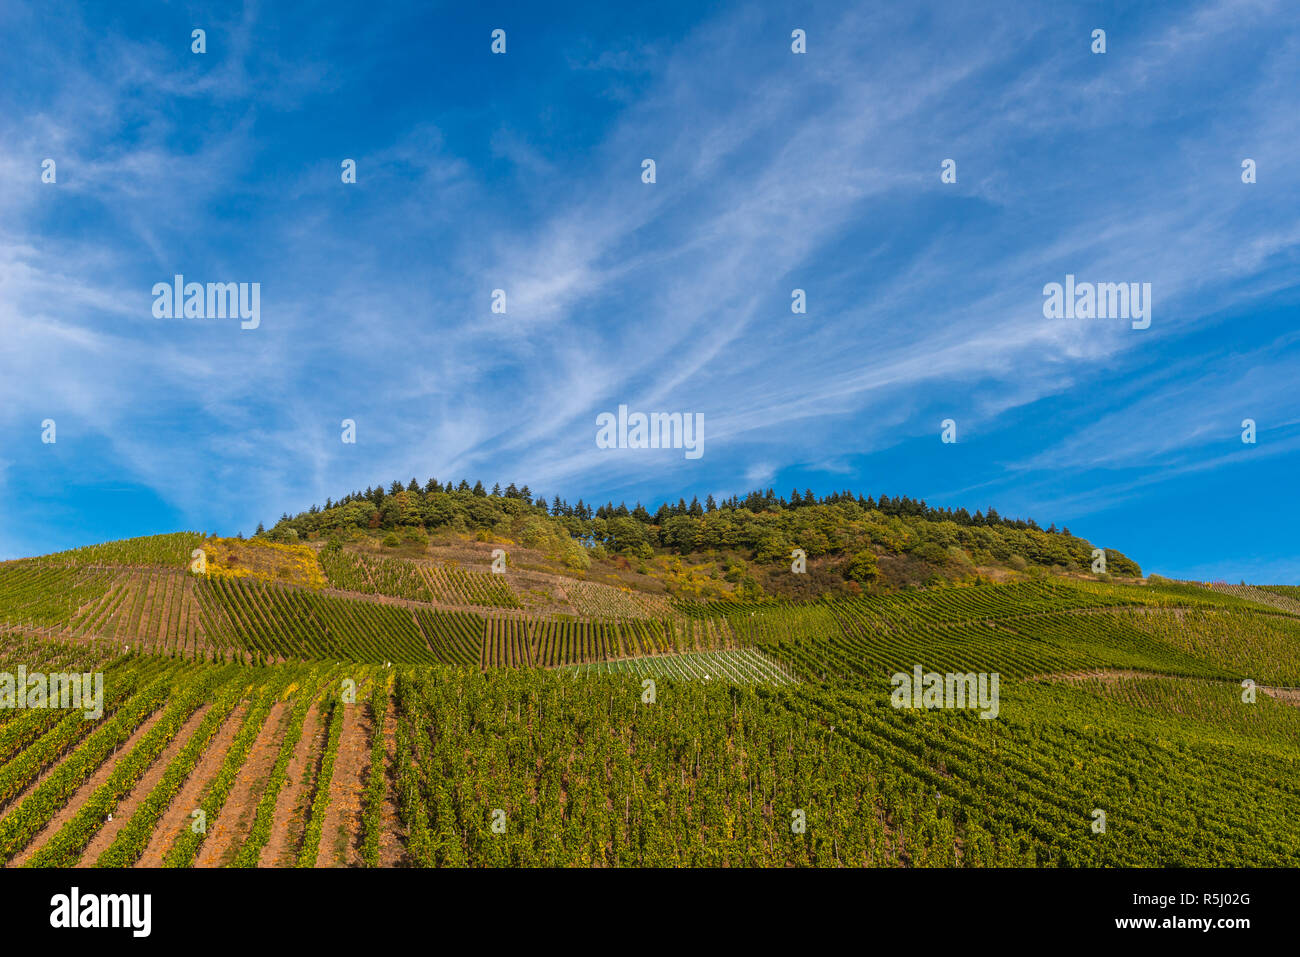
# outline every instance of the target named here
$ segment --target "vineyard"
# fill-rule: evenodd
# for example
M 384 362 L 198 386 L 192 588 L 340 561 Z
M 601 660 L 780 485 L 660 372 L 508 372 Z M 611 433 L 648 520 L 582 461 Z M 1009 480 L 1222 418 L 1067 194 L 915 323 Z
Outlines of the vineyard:
M 159 567 L 182 569 L 189 565 L 193 550 L 201 546 L 205 536 L 194 531 L 141 537 L 86 546 L 29 560 L 36 563 L 65 566 L 100 565 L 115 565 L 137 567 Z
M 575 579 L 564 586 L 568 602 L 578 615 L 596 618 L 662 618 L 671 614 L 671 605 L 665 600 L 628 589 L 620 589 L 598 583 Z
M 260 660 L 307 660 L 325 658 L 375 662 L 390 660 L 415 663 L 432 663 L 438 660 L 412 610 L 404 606 L 367 602 L 255 581 L 218 579 L 201 583 L 200 600 L 204 607 L 208 640 L 216 646 L 250 653 Z
M 765 683 L 777 685 L 791 683 L 798 680 L 792 673 L 770 658 L 751 648 L 742 650 L 677 654 L 592 662 L 571 667 L 575 675 L 624 674 L 655 678 L 663 677 L 705 681 L 716 680 L 741 683 Z
M 1300 840 L 1285 822 L 1300 809 L 1295 750 L 1277 733 L 1258 748 L 1236 734 L 1205 743 L 1186 733 L 1169 739 L 1169 714 L 1132 708 L 1065 687 L 1018 686 L 1006 721 L 982 721 L 968 712 L 916 714 L 889 708 L 885 692 L 682 680 L 645 705 L 635 676 L 585 677 L 581 682 L 531 681 L 518 672 L 495 672 L 488 682 L 400 675 L 396 691 L 399 806 L 412 862 L 421 865 L 969 866 L 1134 865 L 1158 860 L 1182 864 L 1280 864 L 1300 852 Z M 1101 836 L 1091 829 L 1093 808 L 1108 809 L 1109 828 Z M 530 736 L 512 733 L 520 724 L 543 730 Z M 1249 770 L 1235 760 L 1248 747 Z
M 521 604 L 501 575 L 454 567 L 380 556 L 366 556 L 353 551 L 326 549 L 319 558 L 331 587 L 356 593 L 382 595 L 420 602 L 500 608 L 518 608 Z
M 1300 851 L 1300 617 L 1298 589 L 1156 581 L 1140 586 L 1059 577 L 803 602 L 667 601 L 576 578 L 562 585 L 573 614 L 523 611 L 506 575 L 336 549 L 318 553 L 325 588 L 262 574 L 195 574 L 188 563 L 202 536 L 180 535 L 113 543 L 0 565 L 0 862 L 7 866 L 957 866 L 1291 865 Z M 997 720 L 969 708 L 914 710 L 891 703 L 892 676 L 924 671 L 1001 676 Z M 66 707 L 16 707 L 12 675 L 103 674 L 101 716 Z M 252 569 L 257 557 L 236 542 L 215 553 Z M 304 548 L 281 551 L 303 568 Z
M 1247 585 L 1231 585 L 1215 583 L 1206 586 L 1219 594 L 1231 595 L 1261 605 L 1269 606 L 1294 615 L 1300 614 L 1300 587 L 1292 586 L 1272 586 L 1258 587 Z

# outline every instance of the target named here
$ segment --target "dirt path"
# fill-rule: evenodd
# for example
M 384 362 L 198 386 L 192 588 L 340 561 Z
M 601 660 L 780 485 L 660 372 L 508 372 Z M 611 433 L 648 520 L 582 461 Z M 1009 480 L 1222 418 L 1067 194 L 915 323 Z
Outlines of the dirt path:
M 129 753 L 162 716 L 165 710 L 165 706 L 158 709 L 139 725 L 124 744 L 106 758 L 83 785 L 77 790 L 52 819 L 11 861 L 9 866 L 23 866 L 30 857 L 71 818 L 76 815 L 90 797 L 111 775 L 119 759 Z
M 289 718 L 289 704 L 279 700 L 273 706 L 236 777 L 228 797 L 215 821 L 209 821 L 207 837 L 202 846 L 195 864 L 200 867 L 223 866 L 232 858 L 251 829 L 262 787 L 276 760 L 280 746 L 284 722 Z
M 1256 686 L 1259 690 L 1278 700 L 1300 707 L 1300 689 L 1292 688 L 1282 688 L 1263 686 Z
M 406 844 L 407 837 L 406 830 L 398 818 L 395 782 L 396 773 L 395 750 L 396 714 L 392 701 L 384 718 L 384 728 L 386 772 L 385 799 L 381 810 L 380 847 L 379 866 L 384 867 L 402 866 L 407 863 Z
M 191 824 L 191 812 L 197 808 L 204 789 L 217 774 L 248 709 L 248 702 L 241 702 L 218 730 L 177 795 L 161 817 L 136 867 L 160 867 L 176 836 Z
M 1028 680 L 1049 682 L 1060 681 L 1082 681 L 1092 679 L 1096 679 L 1108 684 L 1114 684 L 1124 679 L 1137 678 L 1176 678 L 1177 676 L 1153 672 L 1119 669 L 1083 669 L 1070 671 L 1037 675 Z M 1192 680 L 1210 680 L 1197 678 Z
M 301 735 L 286 769 L 286 778 L 277 799 L 270 835 L 259 859 L 258 867 L 293 867 L 306 823 L 305 817 L 312 798 L 314 781 L 323 751 L 328 727 L 321 719 L 321 702 L 317 701 L 311 705 L 305 718 Z
M 369 769 L 370 735 L 374 724 L 367 705 L 353 704 L 344 706 L 339 746 L 330 787 L 330 795 L 325 814 L 321 842 L 315 865 L 319 867 L 336 866 L 361 866 L 360 837 L 361 800 Z
M 475 605 L 446 602 L 433 603 L 376 593 L 360 593 L 326 587 L 320 590 L 319 594 L 355 601 L 362 601 L 439 612 L 466 612 L 482 616 L 506 617 L 512 615 L 518 616 L 525 613 L 524 609 L 503 608 L 498 606 Z
M 1226 684 L 1237 684 L 1233 682 L 1219 679 L 1172 675 L 1153 672 L 1119 669 L 1088 669 L 1037 675 L 1028 680 L 1049 682 L 1058 681 L 1082 681 L 1092 679 L 1099 680 L 1108 685 L 1116 684 L 1121 680 L 1135 678 L 1158 678 Z M 1266 686 L 1257 684 L 1255 689 L 1276 699 L 1300 707 L 1300 688 Z
M 549 618 L 556 614 L 571 618 L 576 617 L 582 620 L 595 620 L 590 616 L 584 616 L 571 605 L 540 608 L 529 606 L 515 608 L 491 605 L 481 605 L 443 601 L 429 602 L 376 593 L 363 593 L 325 587 L 319 593 L 325 595 L 355 601 L 362 601 L 439 612 L 466 612 L 490 619 L 526 619 L 530 621 Z M 649 612 L 636 615 L 623 616 L 625 620 L 658 621 L 659 617 Z M 670 609 L 664 612 L 664 617 L 673 616 L 674 612 Z M 638 596 L 658 597 L 639 591 Z M 606 588 L 614 587 L 598 583 L 594 583 Z
M 113 820 L 103 824 L 87 846 L 76 866 L 81 867 L 92 867 L 96 860 L 111 844 L 120 830 L 130 819 L 139 805 L 150 793 L 163 776 L 175 757 L 190 739 L 210 709 L 211 704 L 204 704 L 190 717 L 132 790 L 121 800 L 113 814 Z

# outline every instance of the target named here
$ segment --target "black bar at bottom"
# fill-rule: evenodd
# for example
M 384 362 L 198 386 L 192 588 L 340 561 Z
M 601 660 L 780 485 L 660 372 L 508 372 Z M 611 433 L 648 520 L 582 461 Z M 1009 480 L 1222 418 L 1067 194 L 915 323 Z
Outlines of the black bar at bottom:
M 497 950 L 517 934 L 520 946 L 538 947 L 540 933 L 561 933 L 618 947 L 668 946 L 689 927 L 692 938 L 772 945 L 783 930 L 810 941 L 822 934 L 860 940 L 903 940 L 949 948 L 955 944 L 1013 940 L 1024 934 L 1053 934 L 1049 940 L 1135 939 L 1181 941 L 1196 936 L 1228 944 L 1295 933 L 1295 914 L 1286 912 L 1297 870 L 1155 869 L 1135 870 L 416 870 L 0 870 L 0 926 L 7 946 L 30 941 L 114 941 L 124 946 L 254 944 L 373 946 L 408 933 L 436 948 L 469 946 L 469 941 L 451 932 L 456 926 Z M 72 927 L 87 922 L 113 923 L 118 927 Z

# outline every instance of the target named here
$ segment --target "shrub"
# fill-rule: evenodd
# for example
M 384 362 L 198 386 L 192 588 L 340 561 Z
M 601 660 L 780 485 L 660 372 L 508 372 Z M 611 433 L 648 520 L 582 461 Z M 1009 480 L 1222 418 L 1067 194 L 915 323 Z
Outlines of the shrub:
M 947 549 L 935 542 L 926 541 L 916 546 L 911 553 L 914 557 L 934 565 L 944 565 L 948 558 Z
M 844 578 L 863 584 L 867 584 L 877 579 L 879 573 L 877 557 L 874 553 L 868 550 L 863 550 L 853 555 L 845 567 Z

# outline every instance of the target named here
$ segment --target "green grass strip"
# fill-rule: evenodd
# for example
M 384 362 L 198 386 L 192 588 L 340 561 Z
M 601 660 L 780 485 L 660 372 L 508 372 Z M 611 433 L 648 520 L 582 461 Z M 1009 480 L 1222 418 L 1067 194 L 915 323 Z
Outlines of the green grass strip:
M 386 791 L 386 743 L 384 733 L 389 697 L 386 679 L 380 679 L 373 690 L 370 705 L 373 718 L 371 737 L 371 757 L 367 783 L 363 796 L 362 829 L 362 856 L 365 867 L 379 866 L 380 848 L 381 813 Z
M 332 698 L 330 721 L 324 757 L 317 777 L 317 783 L 302 847 L 299 853 L 297 867 L 315 866 L 330 794 L 330 788 L 340 742 L 344 710 L 348 706 L 337 698 Z

